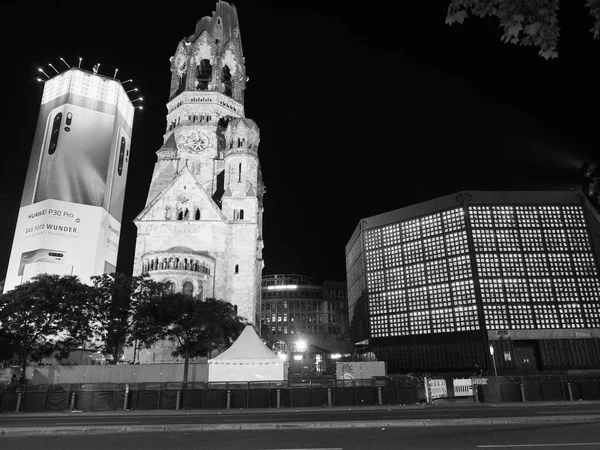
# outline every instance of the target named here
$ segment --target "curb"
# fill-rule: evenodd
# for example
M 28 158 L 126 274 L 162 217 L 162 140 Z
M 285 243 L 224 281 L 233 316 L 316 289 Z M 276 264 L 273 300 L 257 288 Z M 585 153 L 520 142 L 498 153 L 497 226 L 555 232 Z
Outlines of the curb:
M 336 429 L 359 428 L 381 428 L 427 426 L 466 426 L 489 425 L 528 424 L 568 423 L 581 423 L 600 422 L 600 415 L 581 415 L 579 416 L 557 416 L 524 418 L 520 417 L 513 418 L 429 419 L 381 421 L 362 421 L 358 422 L 346 421 L 314 422 L 303 423 L 297 422 L 271 423 L 206 424 L 143 425 L 135 426 L 87 426 L 32 428 L 6 428 L 0 429 L 0 437 L 15 437 L 51 435 L 111 434 L 152 432 L 221 431 L 300 429 Z

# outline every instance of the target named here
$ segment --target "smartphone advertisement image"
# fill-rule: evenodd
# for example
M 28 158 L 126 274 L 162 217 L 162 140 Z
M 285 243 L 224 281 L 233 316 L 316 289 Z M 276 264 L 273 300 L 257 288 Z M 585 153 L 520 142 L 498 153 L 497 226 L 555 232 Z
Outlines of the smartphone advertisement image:
M 115 270 L 116 264 L 133 126 L 134 107 L 120 81 L 78 68 L 71 68 L 45 81 L 40 108 L 29 161 L 5 284 L 6 291 L 40 273 L 70 274 L 78 275 L 83 282 L 90 282 L 90 277 Z

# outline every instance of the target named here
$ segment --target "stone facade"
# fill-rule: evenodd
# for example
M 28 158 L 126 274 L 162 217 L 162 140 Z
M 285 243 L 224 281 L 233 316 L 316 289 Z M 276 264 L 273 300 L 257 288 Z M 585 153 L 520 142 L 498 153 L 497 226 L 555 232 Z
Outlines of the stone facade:
M 133 274 L 147 273 L 155 280 L 166 283 L 175 292 L 181 291 L 202 299 L 212 297 L 228 301 L 237 307 L 238 314 L 257 327 L 260 322 L 260 298 L 262 267 L 262 225 L 264 185 L 258 156 L 259 130 L 255 122 L 244 117 L 244 92 L 247 81 L 236 9 L 228 3 L 219 1 L 214 12 L 198 21 L 194 34 L 182 40 L 178 45 L 174 56 L 170 58 L 172 77 L 163 146 L 159 149 L 145 208 L 133 221 L 138 229 Z

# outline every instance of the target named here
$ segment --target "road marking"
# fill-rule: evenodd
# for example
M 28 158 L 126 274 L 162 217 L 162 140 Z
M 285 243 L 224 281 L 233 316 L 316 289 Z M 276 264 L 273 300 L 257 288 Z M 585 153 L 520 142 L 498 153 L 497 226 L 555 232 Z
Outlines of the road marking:
M 421 417 L 413 416 L 415 415 L 405 416 L 400 415 L 390 416 L 384 416 L 380 417 L 383 419 L 410 420 L 417 420 L 433 418 L 438 417 L 450 417 L 454 416 L 455 417 L 459 417 L 463 415 L 459 413 L 453 413 L 447 414 L 439 413 L 441 414 L 433 415 L 429 415 Z M 365 419 L 366 421 L 370 419 Z
M 96 421 L 92 422 L 56 422 L 55 425 L 96 425 L 100 426 L 107 425 L 126 425 L 139 424 L 143 423 L 141 421 L 111 422 L 101 422 Z
M 300 448 L 302 449 L 294 448 L 290 448 L 286 449 L 264 449 L 267 450 L 344 450 L 341 448 Z
M 557 415 L 557 413 L 572 414 L 570 415 L 577 414 L 581 414 L 593 412 L 597 412 L 598 410 L 599 409 L 594 409 L 592 410 L 571 411 L 538 411 L 534 413 L 536 414 Z
M 600 445 L 600 441 L 595 443 L 567 443 L 553 444 L 547 443 L 541 444 L 543 443 L 535 444 L 519 444 L 497 445 L 478 445 L 477 448 L 512 448 L 535 447 L 544 447 L 577 446 L 589 446 L 596 445 L 594 446 Z

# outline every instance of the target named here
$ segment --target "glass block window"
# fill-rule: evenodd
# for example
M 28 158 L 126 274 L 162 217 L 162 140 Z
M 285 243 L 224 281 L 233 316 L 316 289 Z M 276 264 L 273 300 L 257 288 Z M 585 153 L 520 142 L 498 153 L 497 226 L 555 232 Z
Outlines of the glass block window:
M 427 334 L 431 333 L 430 314 L 429 310 L 423 310 L 421 311 L 416 311 L 410 312 L 410 318 L 411 334 Z
M 597 276 L 598 273 L 596 267 L 595 261 L 592 253 L 575 253 L 571 255 L 573 263 L 575 274 L 579 276 Z
M 448 307 L 452 306 L 452 300 L 450 288 L 450 285 L 446 283 L 440 283 L 442 284 L 430 285 L 428 287 L 429 299 L 431 307 L 433 308 Z
M 489 227 L 490 228 L 493 226 L 492 211 L 490 207 L 486 206 L 469 206 L 470 217 L 470 221 L 473 228 Z
M 517 220 L 518 226 L 521 228 L 537 228 L 541 226 L 537 211 L 537 207 L 533 206 L 517 206 L 515 209 Z
M 390 312 L 406 311 L 407 307 L 406 298 L 406 294 L 405 290 L 398 290 L 392 291 L 387 293 L 388 297 L 388 307 Z
M 386 280 L 386 288 L 389 290 L 393 290 L 403 288 L 405 287 L 403 269 L 402 267 L 394 267 L 387 270 L 385 278 Z
M 530 278 L 528 281 L 530 297 L 534 302 L 545 302 L 554 301 L 554 296 L 552 288 L 552 284 L 551 279 L 547 278 Z
M 502 268 L 502 272 L 503 276 L 508 277 L 521 276 L 525 276 L 524 265 L 522 255 L 519 253 L 512 253 L 508 254 L 500 254 L 500 260 Z
M 364 232 L 365 245 L 365 250 L 370 250 L 381 247 L 381 230 L 377 228 L 375 229 L 368 230 Z
M 405 264 L 411 264 L 417 262 L 421 262 L 423 259 L 422 245 L 422 241 L 413 241 L 403 245 L 403 249 Z
M 539 206 L 539 213 L 542 227 L 563 227 L 560 209 L 558 206 Z
M 501 329 L 505 329 L 509 328 L 508 315 L 506 306 L 504 305 L 485 304 L 483 307 L 486 326 L 489 329 L 494 330 Z
M 469 255 L 460 256 L 448 259 L 448 265 L 450 280 L 453 281 L 470 278 L 472 278 L 472 273 L 470 259 Z
M 503 283 L 501 279 L 480 279 L 480 289 L 483 303 L 496 303 L 500 302 L 503 303 L 505 302 L 503 286 Z
M 600 302 L 600 281 L 596 278 L 580 278 L 577 280 L 581 299 L 585 302 Z
M 449 332 L 454 331 L 454 323 L 453 312 L 451 308 L 446 308 L 442 309 L 431 309 L 431 320 L 432 330 L 434 333 Z
M 423 238 L 428 237 L 442 233 L 442 214 L 434 214 L 429 216 L 422 218 L 421 223 Z
M 384 267 L 384 263 L 382 251 L 380 249 L 365 252 L 366 264 L 367 271 L 376 270 L 380 270 Z
M 582 206 L 562 206 L 563 216 L 566 227 L 586 227 L 586 222 Z
M 383 251 L 385 264 L 388 267 L 400 266 L 403 262 L 402 253 L 402 245 L 393 245 L 395 246 L 385 247 Z
M 425 239 L 423 241 L 423 249 L 425 260 L 430 260 L 440 258 L 445 256 L 444 239 L 442 235 L 431 238 Z
M 511 329 L 531 329 L 535 328 L 535 323 L 533 317 L 533 312 L 530 304 L 509 304 L 508 306 L 509 316 L 511 324 Z
M 548 256 L 550 268 L 550 273 L 555 276 L 573 276 L 573 270 L 570 259 L 569 254 L 553 253 L 549 253 Z
M 455 318 L 455 325 L 456 331 L 466 331 L 475 330 L 479 329 L 479 326 L 477 316 L 477 310 L 475 305 L 468 306 L 458 307 L 454 308 Z
M 540 229 L 520 229 L 520 233 L 522 246 L 524 251 L 535 252 L 545 252 L 546 250 L 544 243 L 542 232 Z
M 371 314 L 387 314 L 388 310 L 387 311 L 386 293 L 376 293 L 372 294 L 369 294 L 368 298 L 369 300 L 369 307 Z
M 549 266 L 548 261 L 547 255 L 543 253 L 524 253 L 525 266 L 526 272 L 528 276 L 533 277 L 546 277 L 550 276 Z
M 435 283 L 446 282 L 449 280 L 447 260 L 445 259 L 438 259 L 440 260 L 430 261 L 426 263 L 426 269 L 427 283 L 431 284 Z
M 404 267 L 405 272 L 406 282 L 406 286 L 408 287 L 424 285 L 426 284 L 425 269 L 425 265 L 422 263 Z
M 501 276 L 502 272 L 501 271 L 499 255 L 495 254 L 476 254 L 476 261 L 478 273 L 480 277 L 488 277 Z
M 388 325 L 388 315 L 382 316 L 370 316 L 370 321 L 371 335 L 374 337 L 385 337 L 389 336 Z
M 402 223 L 402 227 L 403 241 L 410 241 L 421 238 L 420 221 L 419 219 L 414 219 Z
M 448 255 L 456 255 L 468 253 L 469 249 L 466 231 L 461 231 L 455 233 L 447 234 L 445 237 L 447 252 Z
M 374 271 L 372 272 L 367 272 L 367 288 L 369 292 L 373 292 L 382 291 L 385 289 L 384 276 L 384 271 Z
M 529 293 L 527 287 L 527 279 L 504 279 L 505 294 L 507 302 L 529 302 Z
M 579 300 L 578 297 L 577 286 L 576 282 L 574 278 L 558 278 L 553 280 L 554 284 L 555 292 L 557 300 L 563 302 L 575 302 Z
M 459 306 L 475 304 L 475 296 L 473 280 L 468 280 L 466 281 L 460 281 L 451 283 L 451 288 L 454 306 Z
M 592 250 L 588 234 L 586 229 L 566 229 L 567 240 L 569 245 L 569 249 L 574 252 L 585 251 L 590 251 Z
M 397 223 L 390 225 L 381 228 L 382 240 L 384 246 L 396 245 L 401 242 L 401 234 L 400 225 Z
M 391 314 L 389 320 L 389 330 L 391 336 L 402 336 L 410 334 L 409 325 L 409 319 L 407 313 Z
M 477 252 L 493 252 L 497 251 L 496 238 L 494 229 L 473 229 L 473 238 L 475 250 Z
M 538 329 L 553 329 L 560 328 L 560 321 L 558 315 L 558 310 L 555 304 L 534 304 L 533 306 L 534 316 Z
M 427 292 L 427 287 L 423 286 L 422 287 L 412 288 L 407 289 L 407 300 L 408 306 L 410 310 L 416 310 L 427 309 L 429 308 L 429 304 Z
M 496 231 L 498 246 L 498 250 L 502 252 L 520 252 L 521 248 L 519 240 L 519 235 L 517 229 L 501 229 Z
M 510 227 L 516 227 L 516 220 L 513 206 L 492 206 L 492 212 L 493 220 L 495 227 L 499 228 Z
M 559 314 L 564 328 L 581 328 L 585 327 L 585 322 L 582 315 L 582 309 L 580 304 L 576 303 L 569 303 L 565 304 L 558 304 Z
M 553 251 L 560 252 L 569 250 L 569 247 L 565 230 L 561 229 L 544 229 L 543 232 L 548 252 L 549 251 Z
M 596 328 L 600 327 L 600 304 L 583 304 L 583 310 L 586 320 L 586 326 L 590 328 Z
M 463 208 L 456 208 L 442 213 L 443 223 L 443 231 L 447 233 L 453 231 L 457 231 L 465 228 L 465 214 Z

